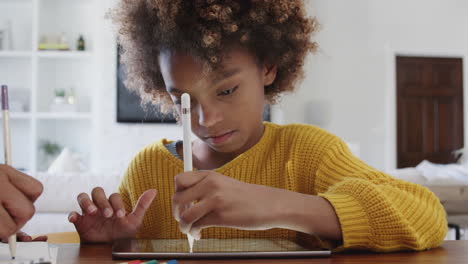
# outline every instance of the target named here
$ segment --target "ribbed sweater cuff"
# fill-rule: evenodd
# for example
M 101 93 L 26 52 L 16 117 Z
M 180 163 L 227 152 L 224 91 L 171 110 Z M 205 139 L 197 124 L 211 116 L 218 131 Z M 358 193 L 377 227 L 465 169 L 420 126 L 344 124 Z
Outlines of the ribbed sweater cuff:
M 318 195 L 328 200 L 332 205 L 338 217 L 342 231 L 343 245 L 333 250 L 336 251 L 340 251 L 346 248 L 347 249 L 351 248 L 358 249 L 369 248 L 371 243 L 372 232 L 369 218 L 365 210 L 358 201 L 352 196 L 346 194 L 328 193 L 324 193 Z

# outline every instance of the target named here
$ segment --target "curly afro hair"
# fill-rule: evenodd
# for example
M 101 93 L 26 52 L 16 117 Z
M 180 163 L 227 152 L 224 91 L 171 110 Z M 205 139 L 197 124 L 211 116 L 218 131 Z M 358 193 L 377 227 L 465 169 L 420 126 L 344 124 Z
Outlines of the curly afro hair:
M 306 55 L 317 48 L 316 42 L 311 40 L 311 34 L 317 30 L 316 20 L 306 16 L 303 0 L 121 0 L 118 6 L 113 9 L 110 14 L 118 30 L 119 43 L 122 47 L 121 62 L 125 65 L 127 77 L 125 81 L 126 87 L 140 95 L 144 103 L 150 101 L 162 105 L 162 110 L 169 109 L 164 106 L 173 106 L 165 87 L 158 62 L 159 53 L 166 49 L 186 52 L 200 59 L 211 71 L 221 64 L 224 52 L 233 45 L 239 45 L 252 53 L 260 64 L 269 63 L 277 66 L 276 80 L 270 85 L 265 87 L 265 96 L 270 103 L 274 103 L 281 92 L 293 91 L 297 81 L 303 78 L 303 66 Z

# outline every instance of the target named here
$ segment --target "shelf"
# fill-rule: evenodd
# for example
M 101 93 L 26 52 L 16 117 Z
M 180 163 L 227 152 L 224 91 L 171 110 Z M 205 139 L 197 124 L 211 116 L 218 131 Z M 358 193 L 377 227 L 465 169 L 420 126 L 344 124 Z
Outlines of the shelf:
M 100 25 L 99 0 L 0 0 L 0 28 L 11 23 L 11 34 L 6 35 L 8 42 L 0 52 L 0 84 L 8 84 L 9 88 L 11 109 L 20 111 L 24 108 L 27 112 L 10 111 L 11 133 L 13 149 L 13 166 L 31 171 L 47 169 L 47 165 L 40 149 L 42 138 L 70 148 L 75 153 L 81 156 L 86 167 L 91 168 L 95 158 L 91 145 L 95 138 L 94 96 L 98 79 L 95 61 L 97 53 L 94 43 Z M 54 102 L 55 91 L 62 89 L 75 97 L 76 108 L 63 108 L 70 111 L 51 111 L 50 105 Z M 39 43 L 43 41 L 56 42 L 61 33 L 65 33 L 66 42 L 71 50 L 39 50 Z M 81 35 L 84 37 L 86 51 L 76 51 L 78 39 Z M 0 127 L 3 116 L 0 112 Z M 0 150 L 4 147 L 0 140 Z M 2 134 L 2 129 L 0 129 L 0 139 Z
M 0 58 L 29 58 L 32 56 L 32 52 L 30 51 L 0 51 Z
M 60 58 L 66 59 L 70 58 L 83 59 L 92 58 L 93 53 L 89 51 L 36 51 L 35 54 L 40 58 L 51 58 L 62 59 Z
M 17 112 L 11 112 L 10 114 L 10 118 L 13 119 L 27 119 L 31 118 L 31 113 L 27 112 L 23 113 Z
M 39 119 L 51 120 L 55 119 L 68 120 L 84 120 L 91 119 L 91 113 L 81 112 L 58 113 L 49 112 L 40 112 L 36 114 Z
M 0 4 L 32 4 L 31 0 L 0 0 Z
M 9 115 L 10 119 L 25 120 L 31 118 L 31 113 L 27 112 L 10 112 Z M 0 119 L 3 119 L 3 113 L 0 113 Z

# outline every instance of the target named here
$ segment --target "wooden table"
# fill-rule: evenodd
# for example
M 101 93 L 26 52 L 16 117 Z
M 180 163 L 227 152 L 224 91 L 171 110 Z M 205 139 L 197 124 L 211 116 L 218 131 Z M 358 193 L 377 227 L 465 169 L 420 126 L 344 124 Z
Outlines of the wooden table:
M 184 264 L 199 263 L 280 263 L 303 264 L 324 263 L 344 263 L 349 264 L 374 263 L 410 263 L 415 264 L 422 263 L 429 264 L 433 263 L 468 264 L 468 241 L 445 241 L 441 247 L 427 251 L 421 252 L 387 253 L 388 254 L 365 253 L 347 253 L 333 254 L 330 258 L 286 259 L 262 259 L 206 260 L 181 260 L 178 262 Z M 91 245 L 69 244 L 52 244 L 59 247 L 58 264 L 78 263 L 85 264 L 98 263 L 100 264 L 125 262 L 123 260 L 112 260 L 111 253 L 111 245 Z

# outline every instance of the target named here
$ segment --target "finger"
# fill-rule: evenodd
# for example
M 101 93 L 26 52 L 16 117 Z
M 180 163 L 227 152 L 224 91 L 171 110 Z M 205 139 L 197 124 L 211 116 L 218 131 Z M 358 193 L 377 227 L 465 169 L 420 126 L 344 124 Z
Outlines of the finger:
M 70 213 L 68 217 L 68 221 L 71 223 L 75 224 L 75 226 L 78 221 L 79 221 L 82 216 L 77 212 L 74 211 Z
M 202 191 L 206 189 L 206 187 L 199 183 L 204 182 L 202 181 L 197 184 L 180 192 L 175 193 L 172 198 L 172 205 L 171 205 L 174 218 L 179 222 L 180 220 L 180 216 L 187 207 L 192 205 L 194 201 L 202 200 L 205 195 L 208 192 Z
M 83 212 L 83 214 L 87 213 L 88 214 L 93 215 L 97 213 L 98 209 L 94 203 L 93 203 L 88 194 L 84 193 L 80 193 L 77 198 L 79 204 Z
M 107 198 L 104 191 L 102 187 L 97 187 L 92 190 L 92 195 L 93 201 L 97 206 L 104 217 L 109 218 L 113 215 L 113 211 L 108 199 Z
M 175 191 L 177 192 L 182 191 L 188 188 L 189 188 L 202 180 L 206 177 L 212 172 L 208 171 L 188 171 L 190 172 L 185 172 L 178 174 L 174 177 Z
M 120 218 L 124 217 L 126 214 L 125 206 L 122 199 L 121 195 L 117 193 L 113 193 L 109 198 L 110 203 L 117 217 Z
M 188 233 L 190 230 L 193 224 L 201 218 L 210 213 L 213 209 L 212 200 L 206 199 L 204 199 L 195 204 L 194 204 L 190 207 L 186 208 L 182 213 L 181 212 L 179 226 L 180 230 L 184 233 Z
M 4 173 L 8 176 L 9 180 L 14 186 L 28 197 L 28 199 L 34 202 L 40 195 L 43 191 L 43 185 L 37 180 L 32 177 L 21 172 L 7 165 L 0 165 L 0 171 Z
M 0 228 L 0 236 L 2 240 L 6 239 L 11 235 L 15 233 L 17 229 L 16 224 L 6 210 L 6 209 L 1 206 L 0 207 L 0 217 L 1 221 Z
M 141 222 L 143 219 L 144 215 L 146 211 L 149 207 L 156 196 L 157 192 L 155 189 L 151 189 L 146 191 L 140 196 L 132 213 L 130 214 L 132 218 L 131 220 L 137 223 Z
M 182 191 L 177 192 L 173 195 L 172 200 L 173 204 L 181 206 L 189 204 L 195 201 L 200 200 L 208 193 L 202 191 L 206 190 L 206 188 L 201 184 L 196 184 Z M 202 183 L 204 181 L 202 181 L 198 183 Z
M 186 209 L 190 208 L 193 204 L 192 202 L 191 204 L 183 205 L 177 205 L 173 206 L 173 215 L 176 221 L 178 222 L 182 221 L 180 219 L 180 215 L 182 215 L 185 211 Z
M 39 236 L 35 238 L 32 240 L 33 242 L 46 241 L 48 240 L 48 236 L 42 235 L 43 236 Z
M 177 222 L 180 222 L 180 215 L 183 214 L 186 209 L 190 207 L 193 203 L 192 204 L 182 205 L 174 205 L 174 203 L 173 202 L 172 208 L 173 216 Z
M 17 231 L 16 238 L 17 236 L 17 241 L 25 242 L 29 242 L 32 241 L 32 237 L 25 233 L 21 231 L 19 231 L 18 233 Z
M 6 211 L 14 221 L 17 229 L 19 229 L 34 215 L 35 209 L 32 202 L 20 191 L 13 186 L 11 184 L 7 183 L 1 195 L 1 204 Z
M 223 226 L 219 221 L 216 216 L 214 212 L 212 211 L 201 218 L 197 221 L 193 223 L 192 222 L 191 228 L 189 232 L 196 240 L 200 240 L 201 230 L 203 229 L 211 227 Z
M 76 230 L 79 232 L 80 232 L 81 228 L 80 229 L 81 222 L 84 217 L 85 216 L 80 215 L 79 213 L 74 211 L 75 212 L 71 212 L 68 217 L 68 221 L 74 225 Z

